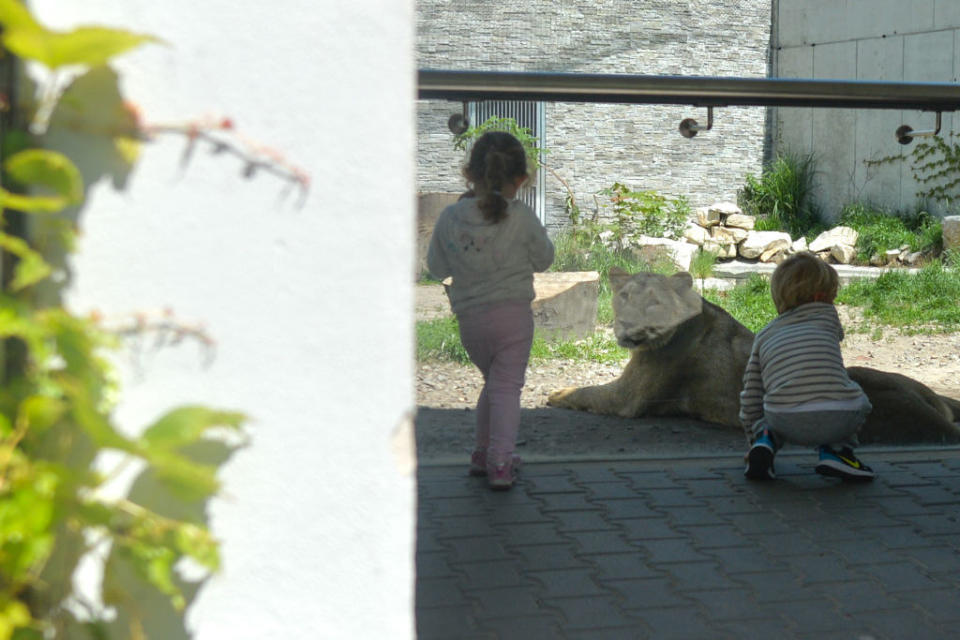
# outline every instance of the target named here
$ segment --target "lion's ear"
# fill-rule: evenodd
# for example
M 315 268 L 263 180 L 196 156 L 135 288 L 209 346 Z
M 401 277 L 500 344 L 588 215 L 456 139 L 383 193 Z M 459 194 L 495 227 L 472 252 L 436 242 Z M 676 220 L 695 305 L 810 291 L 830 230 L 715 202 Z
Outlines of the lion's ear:
M 619 291 L 622 286 L 628 281 L 631 276 L 630 274 L 621 268 L 616 266 L 611 266 L 608 271 L 608 275 L 612 290 L 615 292 Z
M 693 279 L 690 273 L 686 272 L 677 272 L 670 277 L 670 280 L 675 290 L 680 291 L 692 288 L 693 283 Z

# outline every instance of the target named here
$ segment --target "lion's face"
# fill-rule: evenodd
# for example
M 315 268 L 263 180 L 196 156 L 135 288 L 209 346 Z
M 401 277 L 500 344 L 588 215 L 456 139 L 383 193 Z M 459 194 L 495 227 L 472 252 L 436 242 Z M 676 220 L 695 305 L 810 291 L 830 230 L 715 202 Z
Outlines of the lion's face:
M 669 277 L 652 273 L 639 273 L 631 275 L 615 267 L 608 273 L 613 291 L 614 331 L 619 345 L 631 349 L 649 350 L 658 348 L 669 342 L 678 327 L 686 321 L 702 313 L 703 299 L 692 290 L 692 277 L 684 271 Z

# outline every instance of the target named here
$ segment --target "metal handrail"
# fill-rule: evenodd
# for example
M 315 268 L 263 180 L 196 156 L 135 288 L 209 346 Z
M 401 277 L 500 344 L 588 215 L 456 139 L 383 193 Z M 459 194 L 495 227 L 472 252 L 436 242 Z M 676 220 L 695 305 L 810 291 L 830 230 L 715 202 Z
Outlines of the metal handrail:
M 461 102 L 490 99 L 639 104 L 677 104 L 699 106 L 765 106 L 913 110 L 944 112 L 960 110 L 960 85 L 949 83 L 924 83 L 807 79 L 624 75 L 546 72 L 476 71 L 421 69 L 418 73 L 418 97 L 422 99 L 442 99 Z

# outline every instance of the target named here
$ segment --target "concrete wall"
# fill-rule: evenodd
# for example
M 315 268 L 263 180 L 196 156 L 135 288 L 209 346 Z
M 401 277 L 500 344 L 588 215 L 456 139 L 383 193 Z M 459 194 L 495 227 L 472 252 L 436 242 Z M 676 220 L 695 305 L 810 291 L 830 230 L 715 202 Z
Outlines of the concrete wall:
M 775 73 L 778 77 L 909 82 L 957 82 L 960 71 L 960 4 L 953 0 L 775 0 Z M 797 153 L 813 153 L 819 160 L 819 199 L 825 214 L 833 219 L 843 205 L 856 201 L 871 202 L 892 210 L 910 211 L 920 206 L 916 195 L 918 187 L 908 163 L 900 162 L 869 167 L 863 161 L 909 154 L 913 146 L 896 143 L 893 132 L 904 123 L 918 130 L 933 129 L 936 116 L 930 113 L 869 110 L 811 109 L 779 109 L 776 119 L 776 149 Z M 943 114 L 942 135 L 949 135 L 957 118 L 954 114 Z M 942 206 L 932 205 L 932 211 L 943 212 Z
M 422 68 L 591 72 L 621 74 L 763 77 L 767 76 L 771 17 L 769 0 L 732 0 L 720 3 L 710 0 L 607 1 L 581 0 L 562 2 L 535 0 L 504 11 L 499 5 L 468 0 L 419 0 L 417 7 L 417 65 Z M 746 174 L 760 172 L 764 154 L 766 112 L 761 108 L 716 109 L 714 129 L 688 141 L 676 132 L 680 121 L 690 116 L 705 124 L 707 110 L 681 106 L 635 106 L 555 103 L 546 105 L 546 134 L 547 162 L 571 185 L 581 206 L 588 212 L 594 208 L 593 194 L 618 180 L 638 189 L 651 189 L 670 196 L 688 196 L 694 206 L 735 198 Z M 446 126 L 448 115 L 461 109 L 460 104 L 421 100 L 418 104 L 418 190 L 424 192 L 463 191 L 458 169 L 464 158 L 452 150 L 452 136 Z M 547 224 L 557 227 L 565 223 L 563 188 L 558 180 L 547 175 Z
M 411 0 L 283 0 L 276 3 L 178 0 L 37 0 L 31 3 L 41 20 L 59 29 L 86 22 L 121 26 L 162 36 L 167 45 L 146 47 L 118 61 L 127 98 L 139 104 L 147 122 L 179 122 L 207 114 L 230 116 L 243 136 L 278 149 L 314 180 L 304 205 L 283 194 L 285 183 L 264 171 L 246 179 L 237 159 L 200 150 L 183 166 L 184 137 L 162 135 L 149 144 L 123 192 L 104 179 L 91 184 L 67 303 L 80 313 L 97 308 L 108 314 L 169 308 L 185 321 L 202 322 L 217 344 L 215 361 L 206 367 L 194 343 L 152 351 L 134 368 L 124 354 L 124 383 L 117 417 L 124 428 L 134 432 L 170 407 L 193 402 L 248 412 L 251 445 L 235 455 L 221 472 L 224 491 L 209 511 L 214 534 L 222 540 L 223 569 L 203 587 L 187 614 L 187 625 L 197 639 L 344 638 L 413 638 L 413 584 L 414 480 L 410 472 L 410 418 L 414 405 L 412 369 L 414 224 L 414 8 Z M 87 169 L 97 158 L 77 157 Z

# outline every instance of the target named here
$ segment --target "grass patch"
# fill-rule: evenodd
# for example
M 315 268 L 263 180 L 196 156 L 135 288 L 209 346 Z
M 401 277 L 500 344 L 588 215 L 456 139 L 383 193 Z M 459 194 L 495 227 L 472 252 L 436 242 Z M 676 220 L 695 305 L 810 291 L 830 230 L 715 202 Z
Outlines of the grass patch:
M 851 282 L 842 288 L 838 297 L 838 302 L 863 308 L 864 318 L 874 324 L 895 327 L 906 333 L 916 333 L 951 332 L 960 330 L 960 310 L 956 302 L 960 297 L 960 271 L 946 268 L 939 262 L 933 262 L 913 274 L 893 270 L 885 272 L 874 281 L 862 280 Z
M 706 299 L 724 309 L 749 329 L 755 333 L 776 317 L 777 313 L 770 294 L 769 279 L 759 274 L 752 274 L 746 281 L 727 291 L 707 290 L 704 295 Z
M 459 325 L 455 316 L 450 316 L 417 322 L 415 326 L 416 336 L 416 358 L 417 362 L 432 361 L 445 361 L 463 364 L 470 364 L 470 359 L 462 345 L 459 335 Z
M 842 210 L 838 222 L 854 229 L 858 232 L 857 248 L 859 261 L 867 262 L 871 256 L 908 245 L 911 251 L 938 253 L 942 246 L 942 230 L 940 222 L 932 218 L 925 211 L 910 215 L 897 215 L 878 210 L 865 204 L 857 203 L 846 207 Z

